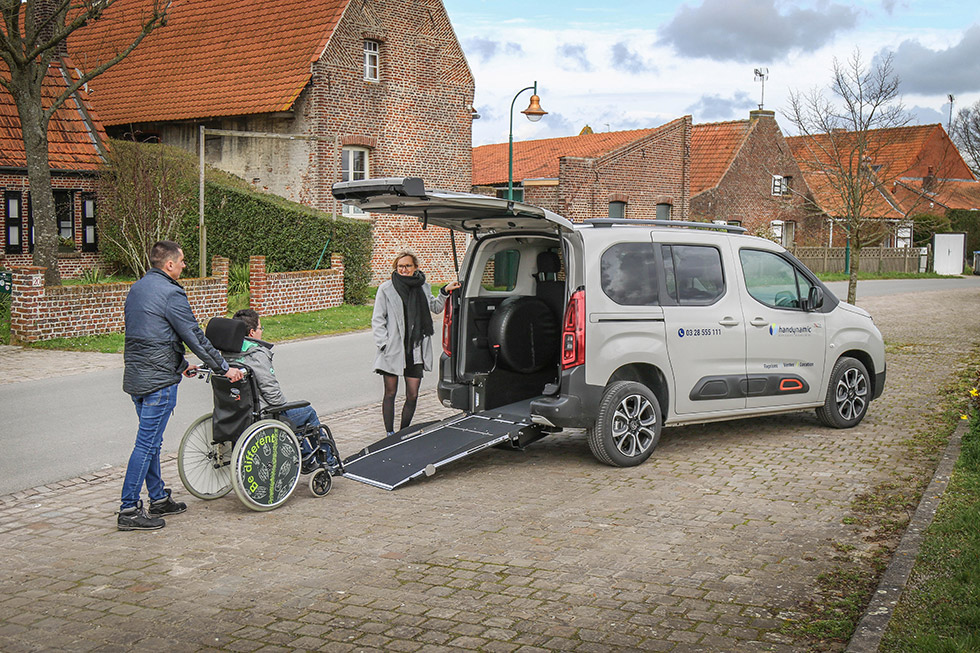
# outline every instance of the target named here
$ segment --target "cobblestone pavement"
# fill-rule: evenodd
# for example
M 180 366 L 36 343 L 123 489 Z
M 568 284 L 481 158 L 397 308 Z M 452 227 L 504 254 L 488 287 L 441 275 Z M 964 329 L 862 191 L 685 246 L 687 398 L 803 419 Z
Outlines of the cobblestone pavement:
M 954 291 L 874 298 L 861 303 L 873 313 L 889 344 L 887 388 L 859 428 L 838 431 L 820 426 L 811 412 L 666 430 L 654 457 L 637 468 L 615 469 L 593 461 L 582 431 L 550 436 L 521 452 L 491 449 L 392 493 L 340 478 L 327 498 L 315 498 L 302 486 L 282 508 L 268 513 L 250 512 L 232 495 L 209 503 L 192 498 L 180 487 L 174 458 L 165 463 L 164 474 L 191 508 L 154 533 L 117 533 L 114 518 L 123 469 L 0 497 L 0 649 L 8 652 L 42 650 L 243 651 L 313 650 L 654 651 L 805 650 L 780 631 L 803 598 L 814 595 L 817 576 L 833 564 L 834 542 L 867 548 L 859 526 L 841 524 L 853 497 L 910 468 L 902 442 L 934 407 L 957 362 L 980 340 L 980 292 Z M 326 416 L 345 456 L 377 438 L 381 411 L 374 406 Z M 430 393 L 422 398 L 419 420 L 446 414 Z M 39 458 L 71 452 L 45 452 L 39 441 Z

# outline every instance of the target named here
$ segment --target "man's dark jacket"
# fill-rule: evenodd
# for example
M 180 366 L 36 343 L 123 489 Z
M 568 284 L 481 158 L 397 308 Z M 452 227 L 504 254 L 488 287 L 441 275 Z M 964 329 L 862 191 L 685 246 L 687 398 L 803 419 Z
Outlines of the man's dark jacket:
M 184 357 L 184 342 L 210 369 L 227 372 L 228 365 L 202 332 L 193 314 L 182 286 L 160 269 L 152 268 L 142 278 L 133 284 L 125 302 L 125 334 L 123 390 L 131 395 L 143 396 L 179 382 L 183 371 L 189 366 Z

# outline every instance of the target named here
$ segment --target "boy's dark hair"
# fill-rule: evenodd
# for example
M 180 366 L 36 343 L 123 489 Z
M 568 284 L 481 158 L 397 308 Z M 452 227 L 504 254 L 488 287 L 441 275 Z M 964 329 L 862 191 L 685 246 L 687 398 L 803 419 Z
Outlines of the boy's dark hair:
M 152 267 L 161 269 L 167 260 L 175 260 L 178 258 L 182 248 L 177 243 L 172 241 L 162 240 L 154 243 L 151 247 L 149 253 L 149 261 Z
M 232 318 L 243 322 L 248 326 L 250 330 L 254 330 L 258 328 L 259 324 L 259 316 L 258 312 L 249 308 L 238 310 Z

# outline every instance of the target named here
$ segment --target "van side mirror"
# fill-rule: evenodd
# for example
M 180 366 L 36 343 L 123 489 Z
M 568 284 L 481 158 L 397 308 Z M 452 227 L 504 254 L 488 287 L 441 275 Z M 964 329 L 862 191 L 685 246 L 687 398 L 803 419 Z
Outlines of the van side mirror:
M 808 312 L 815 311 L 822 307 L 824 303 L 824 294 L 822 289 L 818 286 L 811 286 L 808 293 L 807 297 L 804 301 L 803 309 Z

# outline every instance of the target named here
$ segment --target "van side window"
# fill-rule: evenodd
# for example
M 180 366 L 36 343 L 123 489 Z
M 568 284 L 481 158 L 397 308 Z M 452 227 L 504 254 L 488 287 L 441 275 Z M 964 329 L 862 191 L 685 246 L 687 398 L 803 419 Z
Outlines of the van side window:
M 602 253 L 600 265 L 600 279 L 603 292 L 618 305 L 657 305 L 659 301 L 657 268 L 653 246 L 649 243 L 620 243 L 612 246 Z
M 747 290 L 753 298 L 770 307 L 779 308 L 799 309 L 802 304 L 801 299 L 806 297 L 812 284 L 788 261 L 772 252 L 757 250 L 741 249 L 739 255 Z
M 516 287 L 520 258 L 520 252 L 515 249 L 497 251 L 487 261 L 482 276 L 482 286 L 485 290 L 498 292 L 511 291 Z
M 707 305 L 713 303 L 725 293 L 725 283 L 720 252 L 715 247 L 691 245 L 670 245 L 663 247 L 665 281 L 668 293 L 679 305 Z

